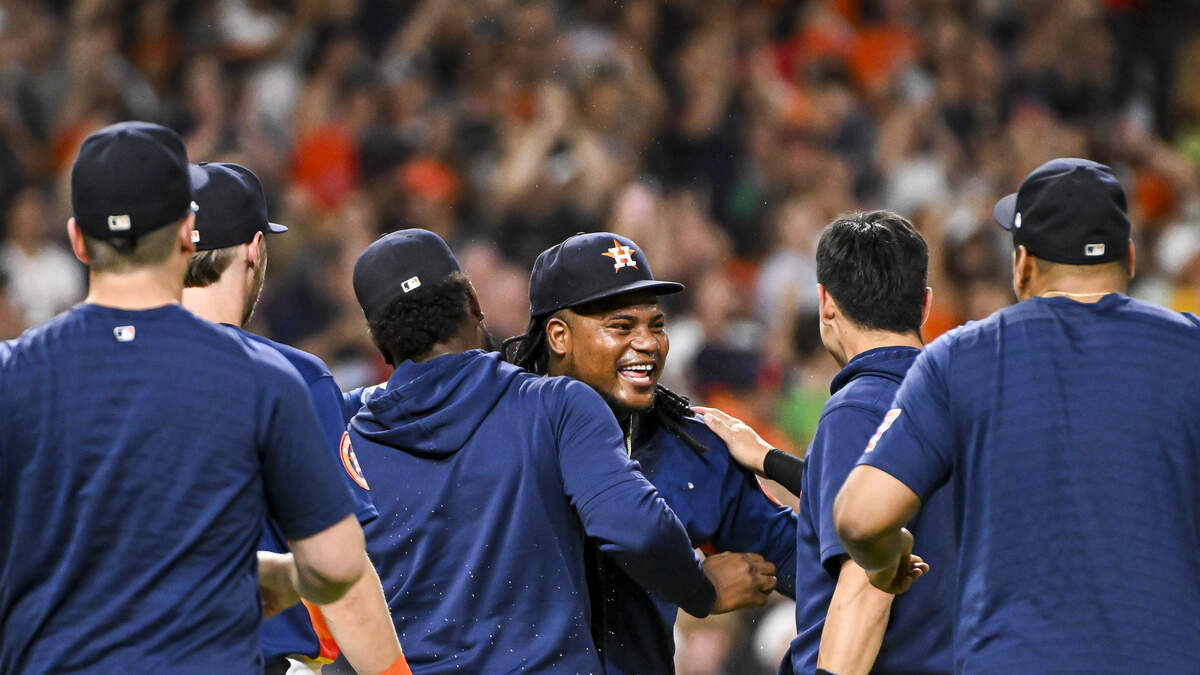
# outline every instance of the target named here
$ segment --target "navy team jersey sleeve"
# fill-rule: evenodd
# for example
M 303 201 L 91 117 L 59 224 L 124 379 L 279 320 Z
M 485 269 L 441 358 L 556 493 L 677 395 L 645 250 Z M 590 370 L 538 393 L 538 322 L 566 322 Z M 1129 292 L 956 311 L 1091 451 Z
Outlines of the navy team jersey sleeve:
M 795 591 L 796 516 L 790 509 L 775 502 L 765 493 L 754 475 L 741 469 L 730 457 L 722 481 L 721 493 L 722 513 L 720 524 L 712 539 L 713 546 L 722 551 L 741 551 L 758 553 L 776 566 L 777 591 L 790 598 L 794 598 Z M 728 452 L 723 446 L 719 451 Z
M 556 415 L 559 463 L 566 493 L 579 516 L 586 534 L 598 541 L 598 547 L 645 589 L 697 616 L 707 616 L 715 599 L 715 590 L 705 575 L 682 524 L 642 474 L 637 464 L 625 456 L 623 435 L 609 407 L 595 392 L 579 381 L 564 380 L 565 396 L 556 397 L 563 409 Z
M 892 406 L 868 443 L 858 463 L 875 467 L 888 473 L 906 485 L 924 502 L 948 480 L 954 463 L 955 439 L 954 426 L 949 405 L 948 386 L 944 376 L 951 341 L 949 335 L 933 342 L 918 356 L 898 390 Z
M 369 487 L 364 478 L 355 478 L 360 475 L 356 467 L 346 465 L 352 462 L 348 440 L 344 438 L 347 426 L 343 411 L 343 402 L 342 393 L 331 375 L 325 375 L 309 384 L 316 415 L 326 446 L 329 450 L 337 453 L 344 470 L 339 472 L 355 502 L 355 514 L 359 521 L 364 524 L 378 517 L 378 513 L 369 495 Z
M 808 493 L 801 496 L 811 508 L 812 521 L 817 534 L 820 561 L 824 569 L 835 579 L 839 575 L 843 557 L 847 555 L 837 536 L 833 521 L 833 505 L 837 494 L 862 452 L 863 448 L 880 423 L 878 412 L 854 405 L 842 405 L 831 408 L 823 414 L 808 453 L 805 481 Z
M 260 364 L 259 382 L 263 385 L 259 435 L 265 487 L 271 516 L 289 540 L 301 539 L 316 534 L 355 512 L 355 503 L 344 482 L 335 476 L 344 472 L 327 447 L 309 395 L 298 373 L 279 356 L 277 361 L 264 358 L 268 363 Z

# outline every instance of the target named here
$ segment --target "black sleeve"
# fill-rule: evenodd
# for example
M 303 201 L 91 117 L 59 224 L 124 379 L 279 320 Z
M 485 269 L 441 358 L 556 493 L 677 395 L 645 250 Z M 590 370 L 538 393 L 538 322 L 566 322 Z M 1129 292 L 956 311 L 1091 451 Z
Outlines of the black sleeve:
M 766 477 L 777 482 L 795 495 L 799 496 L 801 492 L 801 484 L 805 467 L 805 461 L 790 454 L 777 449 L 771 449 L 764 459 L 763 464 L 764 473 Z

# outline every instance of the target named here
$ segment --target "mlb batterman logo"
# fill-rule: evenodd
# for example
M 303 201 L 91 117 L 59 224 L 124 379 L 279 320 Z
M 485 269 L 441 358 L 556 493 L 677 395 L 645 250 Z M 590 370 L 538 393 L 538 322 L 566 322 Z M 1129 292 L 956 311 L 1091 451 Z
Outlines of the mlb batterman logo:
M 114 338 L 119 342 L 130 342 L 134 340 L 136 332 L 135 326 L 131 325 L 124 326 L 118 326 L 113 329 Z
M 614 259 L 614 272 L 619 271 L 622 267 L 627 267 L 637 268 L 637 264 L 633 257 L 635 250 L 631 247 L 623 245 L 615 239 L 613 241 L 614 247 L 607 249 L 607 251 L 600 254 Z
M 352 479 L 361 487 L 366 490 L 371 490 L 362 472 L 351 442 L 348 432 L 344 432 L 340 444 L 339 453 L 343 466 Z

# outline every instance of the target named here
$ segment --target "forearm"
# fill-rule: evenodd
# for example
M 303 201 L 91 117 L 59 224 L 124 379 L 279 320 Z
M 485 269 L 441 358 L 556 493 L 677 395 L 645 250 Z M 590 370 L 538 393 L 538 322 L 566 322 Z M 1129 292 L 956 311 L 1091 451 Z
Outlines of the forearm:
M 322 606 L 320 610 L 332 635 L 349 662 L 360 675 L 375 675 L 383 672 L 400 657 L 402 653 L 377 574 L 367 558 L 364 573 L 342 599 Z
M 894 596 L 872 586 L 863 570 L 851 560 L 847 560 L 842 567 L 823 628 L 817 663 L 818 667 L 840 675 L 869 674 L 878 655 L 887 625 Z
M 587 534 L 599 542 L 600 550 L 619 564 L 626 573 L 645 589 L 680 607 L 693 616 L 704 617 L 711 610 L 716 594 L 692 548 L 686 532 L 679 521 L 649 484 L 642 480 L 616 486 L 581 512 Z

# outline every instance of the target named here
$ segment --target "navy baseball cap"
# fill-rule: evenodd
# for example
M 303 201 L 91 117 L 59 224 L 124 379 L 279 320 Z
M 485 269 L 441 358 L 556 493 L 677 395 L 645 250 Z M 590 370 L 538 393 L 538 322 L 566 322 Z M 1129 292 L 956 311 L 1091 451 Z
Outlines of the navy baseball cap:
M 425 229 L 413 228 L 393 232 L 383 236 L 366 248 L 356 261 L 353 272 L 353 286 L 355 294 L 368 320 L 380 315 L 394 299 L 445 280 L 462 271 L 459 263 L 445 242 L 436 234 Z
M 189 166 L 183 141 L 174 131 L 156 124 L 132 121 L 110 125 L 88 136 L 82 143 L 71 171 L 71 204 L 77 225 L 84 234 L 100 239 L 135 238 L 180 220 L 195 208 Z
M 683 291 L 684 285 L 673 282 L 655 280 L 645 255 L 632 240 L 612 233 L 600 232 L 576 234 L 541 253 L 534 264 L 530 280 L 530 314 L 535 318 L 558 310 L 633 291 L 647 291 L 661 295 Z
M 217 249 L 250 242 L 257 232 L 270 233 L 285 233 L 289 228 L 268 221 L 266 201 L 261 183 L 253 172 L 242 166 L 230 163 L 210 163 L 202 162 L 192 168 L 194 198 L 199 206 L 192 237 L 198 251 Z
M 1024 245 L 1031 255 L 1053 262 L 1074 265 L 1091 265 L 1121 260 L 1127 255 L 1131 231 L 1125 192 L 1109 167 L 1089 160 L 1076 158 L 1058 158 L 1039 166 L 1024 179 L 1017 192 L 998 200 L 992 214 L 1003 228 L 1012 232 L 1014 245 Z

